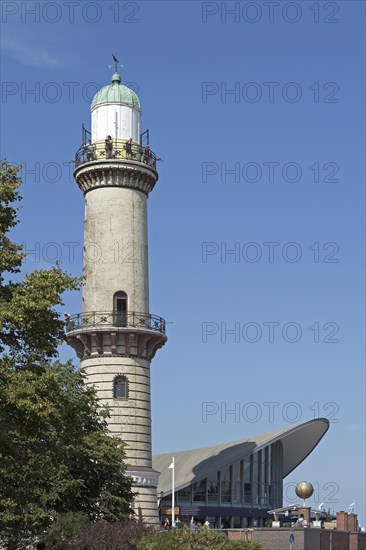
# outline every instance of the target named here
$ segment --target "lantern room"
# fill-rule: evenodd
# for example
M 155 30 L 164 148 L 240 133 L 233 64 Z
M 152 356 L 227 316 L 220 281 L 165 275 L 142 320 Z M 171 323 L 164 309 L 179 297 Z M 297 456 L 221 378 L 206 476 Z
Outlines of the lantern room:
M 113 140 L 129 140 L 131 137 L 134 142 L 139 143 L 140 137 L 140 129 L 141 109 L 138 97 L 134 91 L 121 83 L 121 77 L 116 71 L 112 76 L 112 83 L 100 89 L 94 97 L 91 107 L 92 128 L 91 135 L 92 142 L 98 142 L 104 140 L 109 134 Z

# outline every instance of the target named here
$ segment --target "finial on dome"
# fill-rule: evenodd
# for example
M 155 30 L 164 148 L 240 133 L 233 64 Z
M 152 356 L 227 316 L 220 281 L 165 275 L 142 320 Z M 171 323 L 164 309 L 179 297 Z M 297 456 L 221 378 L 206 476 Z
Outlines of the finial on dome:
M 121 76 L 117 72 L 112 75 L 112 83 L 116 83 L 120 84 L 121 82 Z
M 115 67 L 115 71 L 113 75 L 112 76 L 112 83 L 121 83 L 121 77 L 118 72 L 118 67 L 122 67 L 123 66 L 119 64 L 119 61 L 117 57 L 117 54 L 113 53 L 112 55 L 114 62 Z

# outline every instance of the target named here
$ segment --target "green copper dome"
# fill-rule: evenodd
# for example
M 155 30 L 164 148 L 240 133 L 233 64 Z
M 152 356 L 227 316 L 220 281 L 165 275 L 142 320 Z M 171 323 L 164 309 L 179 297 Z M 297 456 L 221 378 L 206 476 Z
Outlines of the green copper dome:
M 97 106 L 110 103 L 120 103 L 129 105 L 137 109 L 141 109 L 138 97 L 133 90 L 121 84 L 121 76 L 117 73 L 112 74 L 112 82 L 111 84 L 100 89 L 93 98 L 91 109 L 92 111 Z

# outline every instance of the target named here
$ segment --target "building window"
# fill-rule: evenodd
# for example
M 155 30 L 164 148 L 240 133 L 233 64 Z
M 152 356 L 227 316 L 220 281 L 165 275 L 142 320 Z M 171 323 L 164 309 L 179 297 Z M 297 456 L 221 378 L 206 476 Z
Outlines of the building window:
M 178 491 L 177 490 L 176 496 L 177 494 L 177 502 L 181 503 L 183 502 L 187 502 L 191 503 L 192 501 L 192 485 L 189 485 L 189 486 Z
M 127 294 L 123 291 L 119 291 L 114 294 L 113 299 L 113 307 L 114 325 L 117 326 L 123 327 L 127 326 Z
M 127 380 L 126 378 L 122 376 L 118 376 L 114 381 L 114 398 L 117 399 L 127 399 L 128 395 L 128 385 Z
M 233 480 L 233 467 L 234 466 L 230 465 L 225 474 L 224 479 L 221 483 L 221 502 L 224 503 L 230 503 L 232 502 Z
M 252 504 L 252 484 L 250 483 L 244 483 L 244 502 L 247 504 Z
M 206 479 L 201 481 L 200 481 L 193 484 L 193 501 L 205 502 L 206 500 Z
M 232 498 L 232 492 L 231 481 L 222 481 L 221 484 L 221 502 L 224 503 L 230 503 Z
M 208 482 L 208 501 L 209 503 L 214 502 L 218 502 L 219 500 L 219 484 L 217 480 L 213 480 Z

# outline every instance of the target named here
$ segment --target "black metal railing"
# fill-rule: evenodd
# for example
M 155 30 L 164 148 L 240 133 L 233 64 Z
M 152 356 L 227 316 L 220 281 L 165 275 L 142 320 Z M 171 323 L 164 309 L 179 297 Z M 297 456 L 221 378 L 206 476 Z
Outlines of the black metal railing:
M 166 324 L 164 319 L 160 317 L 146 313 L 133 312 L 123 313 L 115 312 L 89 312 L 72 315 L 65 318 L 66 332 L 69 332 L 85 328 L 102 327 L 122 327 L 138 329 L 147 329 L 165 334 L 166 328 Z
M 155 169 L 157 161 L 162 159 L 156 157 L 158 156 L 147 146 L 143 147 L 135 143 L 130 143 L 129 141 L 120 139 L 114 139 L 108 142 L 106 141 L 89 142 L 81 146 L 76 153 L 75 160 L 75 168 L 84 163 L 108 159 L 123 160 L 130 160 L 140 162 Z

